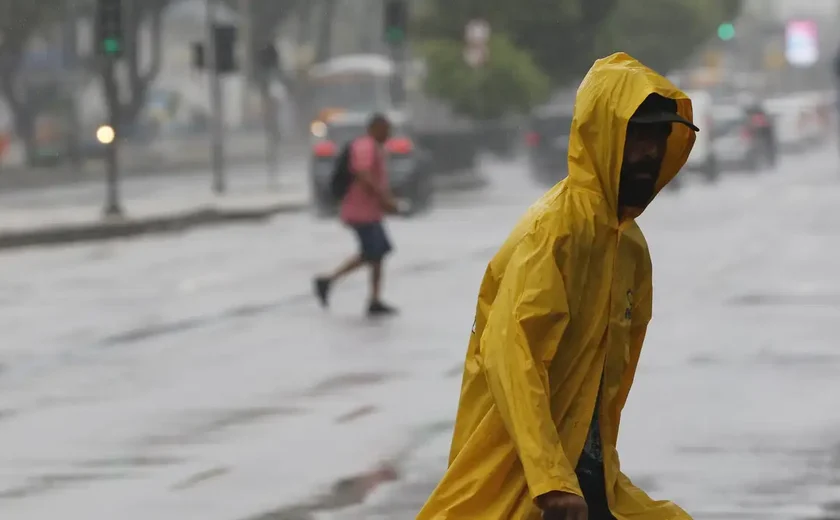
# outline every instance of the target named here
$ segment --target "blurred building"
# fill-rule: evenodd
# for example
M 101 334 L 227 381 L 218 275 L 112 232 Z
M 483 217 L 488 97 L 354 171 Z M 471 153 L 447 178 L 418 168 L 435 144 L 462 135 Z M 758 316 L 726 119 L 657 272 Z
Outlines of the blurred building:
M 796 17 L 826 17 L 837 18 L 840 13 L 840 3 L 836 0 L 745 0 L 744 7 L 744 13 L 753 17 L 778 21 L 782 22 Z

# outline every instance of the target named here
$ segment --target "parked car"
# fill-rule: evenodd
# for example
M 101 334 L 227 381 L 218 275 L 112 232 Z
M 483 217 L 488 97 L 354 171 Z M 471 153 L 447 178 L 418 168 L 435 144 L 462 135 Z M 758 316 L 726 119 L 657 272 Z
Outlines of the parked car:
M 528 149 L 529 163 L 532 177 L 542 184 L 553 184 L 564 179 L 568 173 L 568 154 L 569 138 L 573 114 L 573 106 L 557 106 L 541 107 L 532 113 L 525 138 Z
M 736 104 L 718 106 L 713 110 L 712 127 L 713 149 L 719 165 L 722 170 L 738 170 L 756 172 L 773 162 L 772 151 L 754 129 L 754 124 L 750 115 L 744 107 Z
M 409 122 L 403 113 L 388 113 L 392 126 L 392 138 L 384 145 L 391 189 L 395 196 L 407 202 L 408 214 L 414 214 L 429 208 L 433 197 L 434 186 L 429 158 L 425 152 L 418 147 Z M 310 160 L 309 174 L 313 205 L 317 214 L 321 216 L 335 215 L 339 205 L 331 193 L 330 186 L 335 162 L 345 145 L 365 133 L 369 117 L 368 113 L 345 113 L 331 117 L 329 121 L 314 129 Z
M 829 132 L 828 119 L 821 112 L 825 105 L 813 95 L 791 95 L 789 96 L 770 99 L 765 103 L 766 109 L 774 121 L 776 142 L 780 151 L 784 153 L 797 153 L 809 150 L 815 146 L 825 143 Z
M 760 150 L 760 159 L 763 165 L 774 168 L 778 160 L 778 145 L 776 135 L 775 122 L 773 118 L 765 108 L 763 103 L 755 101 L 745 105 L 745 109 L 749 122 L 748 126 L 752 135 L 755 144 Z
M 688 172 L 700 173 L 706 181 L 713 182 L 718 179 L 720 172 L 718 159 L 715 148 L 713 145 L 714 125 L 712 113 L 713 109 L 713 100 L 710 94 L 704 91 L 686 92 L 692 101 L 693 120 L 700 129 L 696 136 L 695 144 L 684 168 Z M 677 187 L 680 183 L 681 176 L 677 176 L 671 184 Z

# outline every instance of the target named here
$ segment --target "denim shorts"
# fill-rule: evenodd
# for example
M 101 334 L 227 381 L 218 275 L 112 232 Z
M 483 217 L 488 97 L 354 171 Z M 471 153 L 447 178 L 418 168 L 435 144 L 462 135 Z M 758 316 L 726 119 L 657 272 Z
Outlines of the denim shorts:
M 371 222 L 373 223 L 351 224 L 350 226 L 354 231 L 359 242 L 361 257 L 368 262 L 379 262 L 388 254 L 392 251 L 392 246 L 384 226 L 382 222 Z

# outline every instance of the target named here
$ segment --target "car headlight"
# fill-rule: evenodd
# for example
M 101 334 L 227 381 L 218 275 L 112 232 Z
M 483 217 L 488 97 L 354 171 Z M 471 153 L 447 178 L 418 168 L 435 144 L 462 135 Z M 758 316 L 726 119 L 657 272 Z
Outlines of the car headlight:
M 310 130 L 312 135 L 317 138 L 325 138 L 327 134 L 327 125 L 323 121 L 318 120 L 311 122 Z

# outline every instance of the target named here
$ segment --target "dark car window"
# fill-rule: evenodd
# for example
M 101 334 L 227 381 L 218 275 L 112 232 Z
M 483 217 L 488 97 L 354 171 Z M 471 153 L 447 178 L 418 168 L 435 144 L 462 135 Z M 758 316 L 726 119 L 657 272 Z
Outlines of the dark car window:
M 747 123 L 746 117 L 744 115 L 734 114 L 728 114 L 726 115 L 720 115 L 713 117 L 713 134 L 717 136 L 723 136 L 742 131 Z
M 340 145 L 346 144 L 356 138 L 365 134 L 366 130 L 364 125 L 343 125 L 339 126 L 329 126 L 327 137 L 332 141 Z
M 338 145 L 343 145 L 361 136 L 365 135 L 366 131 L 366 125 L 341 125 L 329 126 L 327 130 L 327 138 Z M 395 125 L 392 129 L 392 134 L 396 136 L 400 136 L 404 135 L 404 129 Z

